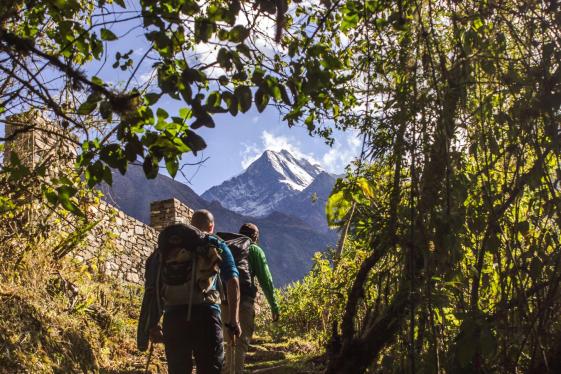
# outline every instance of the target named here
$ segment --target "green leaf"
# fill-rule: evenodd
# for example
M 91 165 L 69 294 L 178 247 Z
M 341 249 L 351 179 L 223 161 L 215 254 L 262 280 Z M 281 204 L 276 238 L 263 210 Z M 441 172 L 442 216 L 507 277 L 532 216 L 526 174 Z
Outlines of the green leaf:
M 269 96 L 261 87 L 256 91 L 255 98 L 255 102 L 257 109 L 260 113 L 265 109 L 269 101 Z
M 215 128 L 215 123 L 211 116 L 207 113 L 203 113 L 192 123 L 190 127 L 193 129 L 197 129 L 203 126 L 211 128 Z
M 70 200 L 77 193 L 77 189 L 72 186 L 66 185 L 62 186 L 57 188 L 58 197 L 58 201 L 64 209 L 72 213 L 76 213 L 80 211 L 76 204 Z
M 145 174 L 148 179 L 154 179 L 158 175 L 159 169 L 158 162 L 150 155 L 149 155 L 145 157 L 143 164 L 143 169 Z
M 58 203 L 58 196 L 55 191 L 51 190 L 48 190 L 44 192 L 44 195 L 48 202 L 53 205 L 56 206 Z
M 216 30 L 216 23 L 212 22 L 208 19 L 204 18 L 197 18 L 195 21 L 195 30 L 194 34 L 196 42 L 208 42 L 212 35 Z
M 103 27 L 100 31 L 100 34 L 101 40 L 110 41 L 116 40 L 117 38 L 117 37 L 111 30 L 104 28 Z
M 194 0 L 186 0 L 181 7 L 181 11 L 188 15 L 194 15 L 200 12 L 200 8 L 196 1 Z
M 142 156 L 144 152 L 144 149 L 142 144 L 136 136 L 132 136 L 128 142 L 125 147 L 125 154 L 126 158 L 129 162 L 133 162 L 137 159 L 137 155 L 141 155 Z
M 194 69 L 189 68 L 185 68 L 187 69 L 184 69 L 181 75 L 181 81 L 185 86 L 189 86 L 191 84 L 195 82 L 202 82 L 206 81 L 206 77 L 202 71 Z
M 282 101 L 287 105 L 291 105 L 291 102 L 286 89 L 284 85 L 279 84 L 278 86 L 278 90 L 279 89 Z
M 229 84 L 229 78 L 224 75 L 223 75 L 219 77 L 218 80 L 221 85 L 225 86 Z
M 240 43 L 244 41 L 249 35 L 249 29 L 241 25 L 237 25 L 231 29 L 229 34 L 230 38 L 230 41 L 236 43 Z
M 157 115 L 158 120 L 163 120 L 167 118 L 168 118 L 169 114 L 162 108 L 158 108 L 156 113 Z
M 172 178 L 175 178 L 176 175 L 178 170 L 179 164 L 178 160 L 176 157 L 172 157 L 170 158 L 166 158 L 165 164 L 166 162 L 166 168 L 168 172 Z
M 352 205 L 352 203 L 348 198 L 344 191 L 339 191 L 329 196 L 326 206 L 326 213 L 328 224 L 332 227 L 336 227 L 341 224 L 341 221 L 345 218 L 349 211 Z
M 195 156 L 196 156 L 198 151 L 205 149 L 207 145 L 203 138 L 194 132 L 192 131 L 188 131 L 186 135 L 182 138 L 183 143 L 189 147 Z
M 162 93 L 149 93 L 145 95 L 145 98 L 148 105 L 153 105 L 159 100 L 162 95 Z
M 326 54 L 323 58 L 322 65 L 323 65 L 328 69 L 332 70 L 336 70 L 342 68 L 343 65 L 340 59 L 330 54 Z
M 112 107 L 110 103 L 110 102 L 105 100 L 100 103 L 99 112 L 102 118 L 108 121 L 111 121 L 112 113 Z
M 102 79 L 96 76 L 93 76 L 91 80 L 93 84 L 97 85 L 102 87 L 106 85 L 105 84 Z
M 244 55 L 249 58 L 251 58 L 251 52 L 249 47 L 245 44 L 239 44 L 236 48 L 239 53 Z
M 183 99 L 186 103 L 190 103 L 192 99 L 192 90 L 189 84 L 186 84 L 180 89 L 180 93 Z
M 214 107 L 219 105 L 221 100 L 220 92 L 214 91 L 213 92 L 209 94 L 207 98 L 206 103 L 209 107 Z
M 191 118 L 192 114 L 192 110 L 188 108 L 180 108 L 179 111 L 179 113 L 182 119 L 187 119 Z
M 87 101 L 80 105 L 77 111 L 79 115 L 88 115 L 94 111 L 97 106 L 97 102 Z
M 216 61 L 220 64 L 219 65 L 226 70 L 231 70 L 233 66 L 231 59 L 231 55 L 230 51 L 226 48 L 220 48 L 217 54 L 217 57 Z
M 234 94 L 238 101 L 240 111 L 243 113 L 247 112 L 250 108 L 252 103 L 252 96 L 251 89 L 247 86 L 239 86 L 235 88 Z
M 111 186 L 113 181 L 111 169 L 109 167 L 105 167 L 104 170 L 103 176 L 103 180 L 110 186 Z
M 366 197 L 370 199 L 374 197 L 374 191 L 370 185 L 370 184 L 366 178 L 359 178 L 356 182 L 360 189 L 364 195 Z
M 231 93 L 227 91 L 222 94 L 222 98 L 226 105 L 229 111 L 232 116 L 236 116 L 238 113 L 238 101 L 236 97 Z
M 313 113 L 307 116 L 307 117 L 304 121 L 304 123 L 307 127 L 308 131 L 311 132 L 315 130 L 315 126 L 314 121 L 315 117 Z

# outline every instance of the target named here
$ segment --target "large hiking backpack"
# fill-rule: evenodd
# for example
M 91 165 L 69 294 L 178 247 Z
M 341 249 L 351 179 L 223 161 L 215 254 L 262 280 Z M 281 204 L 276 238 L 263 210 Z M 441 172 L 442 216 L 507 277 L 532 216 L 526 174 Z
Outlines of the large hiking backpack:
M 241 297 L 255 298 L 257 290 L 250 275 L 249 266 L 249 247 L 251 246 L 252 242 L 250 238 L 244 235 L 236 233 L 220 232 L 215 235 L 225 241 L 233 255 L 239 274 L 240 292 Z
M 143 351 L 147 349 L 149 340 L 149 328 L 158 323 L 164 308 L 173 306 L 184 305 L 188 306 L 186 319 L 190 321 L 192 305 L 210 303 L 220 303 L 220 290 L 214 287 L 219 269 L 219 265 L 222 260 L 218 248 L 214 246 L 204 233 L 191 225 L 183 224 L 174 224 L 163 229 L 158 236 L 158 246 L 146 261 L 145 286 L 137 333 L 137 345 L 139 350 Z
M 161 301 L 164 307 L 180 305 L 189 305 L 207 303 L 220 303 L 220 295 L 214 284 L 221 260 L 218 249 L 208 241 L 206 235 L 191 225 L 177 224 L 166 227 L 158 237 L 159 269 L 158 284 Z

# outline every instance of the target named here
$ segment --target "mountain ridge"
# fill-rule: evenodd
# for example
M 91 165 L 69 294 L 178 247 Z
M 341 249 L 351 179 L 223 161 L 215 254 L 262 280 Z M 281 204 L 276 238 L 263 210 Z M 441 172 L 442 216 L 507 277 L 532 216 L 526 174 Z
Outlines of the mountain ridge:
M 227 180 L 222 183 L 207 190 L 200 196 L 208 201 L 218 200 L 224 207 L 241 214 L 256 217 L 263 217 L 275 210 L 280 201 L 305 190 L 315 179 L 320 173 L 324 172 L 319 165 L 315 165 L 303 158 L 298 159 L 285 150 L 278 152 L 267 150 L 242 173 Z
M 260 244 L 266 252 L 271 271 L 277 285 L 282 286 L 301 278 L 309 271 L 313 254 L 318 251 L 322 251 L 335 244 L 337 237 L 334 232 L 327 232 L 311 223 L 290 213 L 290 208 L 283 211 L 272 211 L 263 216 L 255 217 L 240 214 L 230 210 L 217 201 L 207 201 L 194 192 L 190 187 L 167 176 L 159 174 L 154 180 L 147 180 L 141 166 L 131 165 L 124 176 L 117 171 L 113 171 L 113 182 L 112 186 L 103 185 L 101 189 L 105 196 L 105 200 L 131 216 L 147 224 L 151 221 L 149 207 L 152 201 L 175 198 L 193 209 L 209 209 L 215 217 L 217 231 L 230 231 L 237 232 L 242 223 L 253 222 L 260 228 L 261 236 Z

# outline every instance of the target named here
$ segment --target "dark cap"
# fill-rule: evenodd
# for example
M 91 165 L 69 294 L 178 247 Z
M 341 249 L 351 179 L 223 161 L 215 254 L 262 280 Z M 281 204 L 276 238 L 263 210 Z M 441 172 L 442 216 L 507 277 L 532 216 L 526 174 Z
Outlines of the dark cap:
M 259 238 L 259 230 L 257 226 L 255 224 L 251 223 L 244 223 L 240 228 L 239 233 L 248 237 L 254 242 L 257 242 Z

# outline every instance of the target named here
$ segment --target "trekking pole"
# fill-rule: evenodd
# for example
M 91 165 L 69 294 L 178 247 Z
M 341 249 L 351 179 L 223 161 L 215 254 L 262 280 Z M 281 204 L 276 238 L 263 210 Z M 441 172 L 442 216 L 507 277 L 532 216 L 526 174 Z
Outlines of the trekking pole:
M 149 367 L 151 360 L 154 348 L 154 346 L 153 342 L 150 342 L 150 345 L 148 357 L 145 368 L 144 374 L 148 374 L 149 372 Z

